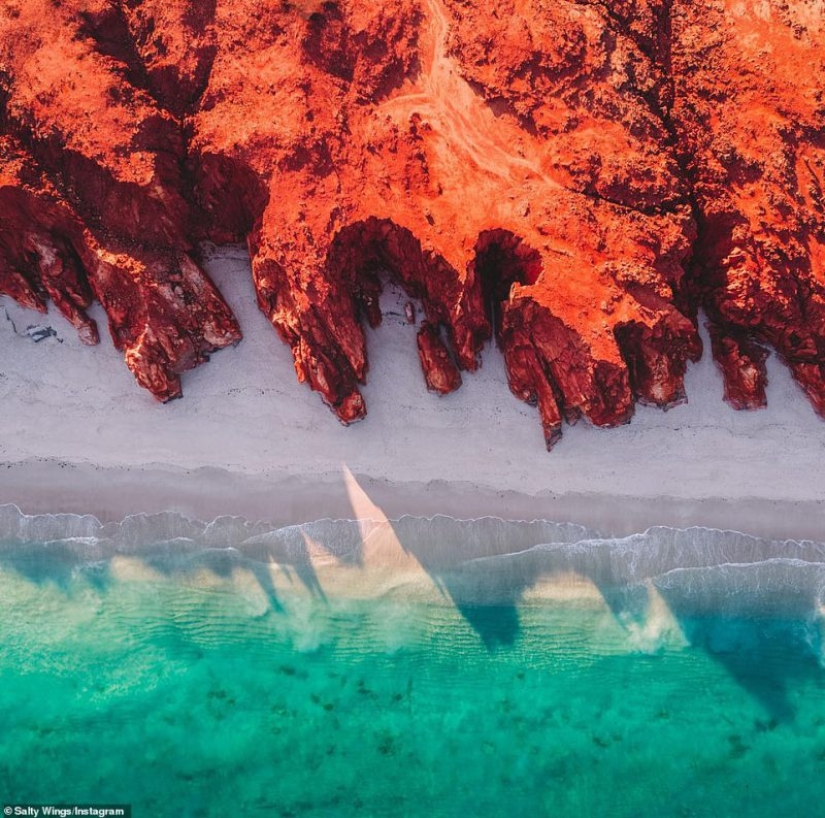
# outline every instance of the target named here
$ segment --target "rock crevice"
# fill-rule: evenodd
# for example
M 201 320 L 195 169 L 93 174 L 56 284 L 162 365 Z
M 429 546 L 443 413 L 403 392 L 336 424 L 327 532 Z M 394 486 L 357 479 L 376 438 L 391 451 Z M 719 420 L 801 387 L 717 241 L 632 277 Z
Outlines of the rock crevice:
M 819 413 L 825 415 L 825 1 L 769 0 L 750 10 L 734 0 L 506 1 L 491 6 L 478 0 L 397 0 L 384 6 L 360 0 L 304 0 L 265 5 L 253 0 L 11 0 L 0 9 L 0 292 L 41 311 L 50 299 L 92 344 L 99 332 L 85 311 L 95 298 L 105 307 L 113 339 L 139 383 L 163 401 L 181 395 L 180 374 L 241 337 L 237 321 L 195 259 L 198 241 L 248 240 L 259 305 L 293 353 L 298 380 L 310 383 L 345 424 L 367 413 L 359 388 L 369 373 L 363 322 L 378 324 L 381 286 L 389 275 L 422 307 L 417 343 L 426 386 L 443 395 L 461 386 L 461 372 L 475 370 L 491 337 L 503 353 L 513 394 L 537 405 L 548 447 L 581 415 L 603 427 L 629 421 L 637 401 L 667 407 L 683 401 L 686 363 L 702 354 L 696 324 L 700 307 L 709 316 L 713 353 L 725 376 L 725 398 L 739 409 L 764 405 L 766 345 L 777 349 Z

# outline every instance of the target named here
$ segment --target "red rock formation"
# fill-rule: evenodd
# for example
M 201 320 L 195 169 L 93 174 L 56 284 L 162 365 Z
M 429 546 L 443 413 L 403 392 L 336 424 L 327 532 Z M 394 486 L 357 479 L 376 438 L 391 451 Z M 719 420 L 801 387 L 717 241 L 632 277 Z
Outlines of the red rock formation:
M 672 118 L 682 161 L 693 188 L 699 225 L 696 253 L 697 276 L 703 287 L 703 302 L 727 343 L 718 346 L 717 359 L 725 374 L 728 395 L 740 393 L 738 402 L 745 406 L 764 404 L 764 376 L 748 376 L 754 366 L 760 371 L 761 354 L 736 341 L 745 332 L 776 347 L 820 414 L 825 414 L 825 6 L 821 1 L 739 3 L 702 0 L 676 4 L 672 18 L 672 74 L 675 88 Z M 725 354 L 734 345 L 740 346 L 739 353 Z
M 428 389 L 439 394 L 447 394 L 459 388 L 462 382 L 459 369 L 454 363 L 437 327 L 429 322 L 424 321 L 418 334 L 417 339 L 419 354 Z
M 208 278 L 189 256 L 191 219 L 180 169 L 184 146 L 180 124 L 133 83 L 137 70 L 108 53 L 126 49 L 107 19 L 118 16 L 108 3 L 68 3 L 56 8 L 50 3 L 6 3 L 0 14 L 0 92 L 3 98 L 0 185 L 0 291 L 42 310 L 47 295 L 78 328 L 85 342 L 97 343 L 97 329 L 84 313 L 93 296 L 105 307 L 113 340 L 140 384 L 164 401 L 181 395 L 179 373 L 208 359 L 209 352 L 241 339 L 237 322 Z M 100 35 L 100 44 L 87 31 Z
M 717 325 L 709 324 L 713 354 L 722 371 L 724 379 L 724 396 L 726 401 L 736 409 L 757 409 L 767 405 L 766 393 L 767 375 L 765 363 L 768 353 L 766 349 L 746 334 L 728 330 L 722 330 Z
M 823 89 L 822 0 L 766 1 L 754 13 L 732 0 L 637 0 L 546 3 L 530 0 L 422 0 L 259 3 L 254 0 L 49 0 L 10 0 L 0 11 L 0 126 L 5 162 L 0 187 L 0 291 L 40 309 L 48 295 L 91 342 L 97 337 L 84 311 L 94 296 L 104 305 L 114 337 L 139 381 L 163 400 L 179 394 L 179 373 L 240 336 L 229 309 L 189 255 L 197 240 L 249 240 L 258 304 L 293 351 L 298 378 L 318 390 L 344 423 L 363 417 L 367 355 L 362 320 L 379 323 L 378 296 L 390 276 L 424 309 L 417 343 L 428 387 L 443 394 L 460 386 L 462 370 L 473 371 L 491 334 L 505 356 L 511 390 L 538 406 L 548 447 L 558 439 L 563 418 L 611 426 L 629 419 L 637 400 L 666 407 L 682 400 L 685 365 L 701 353 L 694 317 L 699 306 L 707 308 L 730 402 L 748 408 L 764 400 L 764 357 L 756 339 L 775 345 L 824 414 L 823 371 Z

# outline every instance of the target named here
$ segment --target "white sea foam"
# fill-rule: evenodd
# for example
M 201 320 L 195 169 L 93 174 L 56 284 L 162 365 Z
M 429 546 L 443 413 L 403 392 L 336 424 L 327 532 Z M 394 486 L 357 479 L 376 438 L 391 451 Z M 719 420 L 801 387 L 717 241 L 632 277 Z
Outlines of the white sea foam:
M 773 541 L 731 531 L 697 527 L 685 529 L 657 527 L 624 538 L 602 538 L 580 525 L 547 521 L 508 521 L 493 517 L 465 520 L 444 516 L 379 521 L 322 519 L 299 525 L 278 526 L 226 516 L 207 523 L 172 513 L 130 516 L 119 523 L 104 524 L 89 515 L 26 515 L 13 505 L 0 506 L 0 566 L 44 577 L 58 564 L 64 571 L 104 562 L 117 555 L 135 557 L 165 574 L 203 570 L 225 577 L 242 565 L 262 576 L 273 567 L 296 572 L 306 586 L 321 594 L 328 574 L 319 579 L 315 570 L 354 569 L 364 575 L 363 589 L 377 566 L 366 545 L 376 537 L 388 537 L 423 577 L 429 577 L 442 594 L 459 605 L 517 605 L 531 589 L 557 578 L 575 576 L 585 578 L 626 621 L 644 619 L 651 609 L 651 592 L 681 613 L 711 611 L 750 615 L 761 612 L 820 615 L 825 595 L 825 544 L 812 541 Z M 420 582 L 404 568 L 391 590 Z

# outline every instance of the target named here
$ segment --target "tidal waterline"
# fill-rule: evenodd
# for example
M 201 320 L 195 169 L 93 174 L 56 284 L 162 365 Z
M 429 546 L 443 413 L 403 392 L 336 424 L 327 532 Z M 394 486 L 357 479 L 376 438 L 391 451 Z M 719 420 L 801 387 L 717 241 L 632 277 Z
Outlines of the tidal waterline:
M 730 531 L 657 529 L 624 539 L 605 539 L 579 526 L 494 520 L 406 519 L 390 522 L 326 521 L 277 529 L 232 518 L 204 524 L 165 514 L 104 526 L 89 517 L 25 517 L 7 506 L 0 510 L 0 782 L 4 802 L 62 801 L 132 803 L 135 815 L 169 816 L 280 815 L 620 815 L 817 814 L 825 787 L 825 698 L 822 643 L 825 548 L 817 543 L 769 542 Z

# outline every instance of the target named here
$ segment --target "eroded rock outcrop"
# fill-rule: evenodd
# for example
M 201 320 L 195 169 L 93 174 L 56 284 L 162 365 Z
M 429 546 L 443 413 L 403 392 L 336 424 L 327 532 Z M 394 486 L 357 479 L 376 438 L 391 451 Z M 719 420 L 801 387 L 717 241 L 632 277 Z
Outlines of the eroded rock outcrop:
M 5 3 L 0 15 L 0 93 L 3 97 L 0 181 L 0 290 L 42 310 L 48 295 L 76 326 L 86 342 L 97 343 L 97 329 L 84 313 L 94 295 L 106 311 L 112 337 L 139 383 L 163 401 L 180 396 L 180 373 L 208 359 L 208 353 L 241 339 L 237 323 L 212 283 L 190 256 L 193 219 L 181 168 L 185 148 L 181 124 L 134 82 L 138 70 L 112 54 L 127 49 L 125 40 L 109 40 L 103 17 L 116 14 L 108 3 L 28 3 Z
M 764 404 L 763 353 L 753 346 L 754 338 L 769 343 L 782 355 L 819 414 L 825 414 L 825 87 L 825 3 L 808 0 L 744 4 L 705 1 L 676 5 L 672 18 L 674 102 L 672 119 L 682 161 L 694 192 L 700 233 L 695 252 L 696 275 L 703 287 L 703 303 L 725 344 L 717 346 L 729 393 L 741 391 L 743 406 Z M 754 367 L 760 374 L 750 377 Z
M 428 388 L 446 394 L 477 366 L 485 343 L 493 337 L 505 357 L 512 392 L 537 404 L 548 446 L 580 415 L 604 427 L 628 421 L 637 400 L 666 407 L 682 400 L 685 366 L 702 352 L 695 324 L 700 305 L 711 317 L 714 354 L 725 372 L 727 398 L 739 408 L 764 403 L 764 342 L 778 348 L 820 412 L 825 414 L 825 284 L 823 4 L 820 0 L 760 3 L 757 11 L 731 0 L 544 3 L 532 0 L 424 0 L 259 3 L 255 0 L 25 0 L 0 8 L 0 291 L 41 310 L 50 297 L 91 344 L 98 336 L 85 311 L 95 297 L 108 313 L 111 332 L 139 382 L 163 400 L 180 394 L 179 373 L 241 336 L 230 311 L 192 256 L 198 240 L 248 240 L 259 306 L 292 349 L 298 378 L 319 392 L 345 424 L 366 413 L 359 389 L 369 368 L 362 321 L 381 322 L 378 297 L 389 276 L 420 304 L 419 354 Z

